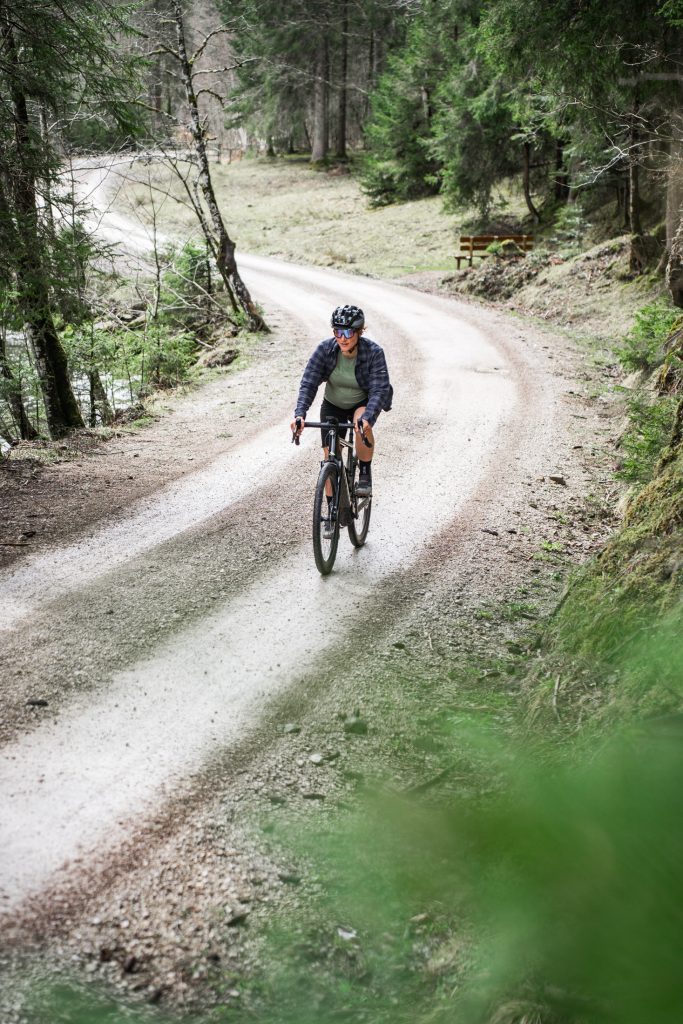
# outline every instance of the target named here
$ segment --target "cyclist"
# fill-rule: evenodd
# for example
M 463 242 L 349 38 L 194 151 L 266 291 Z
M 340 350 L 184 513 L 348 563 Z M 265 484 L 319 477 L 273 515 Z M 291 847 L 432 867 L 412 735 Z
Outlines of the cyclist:
M 390 411 L 393 394 L 383 349 L 363 334 L 365 320 L 363 311 L 353 304 L 334 309 L 330 320 L 334 336 L 320 342 L 310 358 L 303 374 L 291 429 L 297 438 L 303 430 L 305 418 L 321 383 L 326 382 L 319 420 L 324 421 L 332 417 L 340 421 L 354 421 L 356 452 L 359 462 L 359 480 L 356 486 L 356 495 L 369 498 L 372 494 L 371 461 L 375 450 L 373 428 L 381 410 Z M 322 430 L 322 442 L 326 458 L 329 450 L 325 447 L 326 431 Z M 361 435 L 370 443 L 370 447 L 362 441 Z M 347 434 L 344 430 L 339 432 L 342 438 Z

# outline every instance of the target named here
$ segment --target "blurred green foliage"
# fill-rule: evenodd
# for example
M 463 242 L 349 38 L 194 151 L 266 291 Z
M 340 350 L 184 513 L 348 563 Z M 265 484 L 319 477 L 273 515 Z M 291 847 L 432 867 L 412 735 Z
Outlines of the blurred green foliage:
M 159 302 L 159 316 L 164 322 L 177 329 L 202 331 L 212 319 L 220 319 L 221 308 L 212 295 L 213 286 L 223 284 L 216 273 L 216 282 L 212 281 L 211 260 L 205 246 L 189 241 L 180 246 L 169 248 L 164 255 L 165 269 L 162 275 Z
M 550 745 L 539 738 L 498 735 L 489 722 L 461 717 L 445 731 L 450 758 L 478 784 L 399 793 L 391 789 L 370 789 L 348 810 L 306 826 L 282 823 L 278 842 L 306 860 L 316 893 L 294 914 L 286 910 L 270 928 L 258 975 L 229 981 L 240 988 L 243 999 L 207 1010 L 201 1021 L 257 1021 L 261 1024 L 329 1024 L 340 1021 L 403 1024 L 679 1024 L 683 982 L 679 966 L 683 909 L 683 716 L 673 713 L 639 721 L 593 748 Z M 63 988 L 37 996 L 30 1024 L 112 1024 L 136 1018 L 73 988 Z M 642 636 L 629 652 L 628 665 L 634 674 L 656 673 L 664 662 L 673 664 L 683 687 L 683 657 L 678 630 L 670 626 Z
M 679 967 L 683 887 L 682 719 L 673 715 L 620 735 L 580 766 L 545 749 L 543 758 L 472 728 L 452 738 L 461 752 L 464 745 L 499 778 L 494 792 L 475 799 L 454 793 L 434 804 L 385 792 L 369 796 L 361 810 L 343 821 L 336 832 L 315 839 L 315 861 L 322 864 L 329 894 L 329 936 L 340 921 L 355 938 L 329 943 L 326 957 L 319 954 L 326 941 L 319 933 L 302 938 L 285 932 L 270 962 L 275 964 L 258 1021 L 414 1021 L 474 1024 L 538 1022 L 640 1024 L 673 1024 L 678 1020 L 683 991 Z M 671 637 L 662 638 L 664 649 L 671 650 Z

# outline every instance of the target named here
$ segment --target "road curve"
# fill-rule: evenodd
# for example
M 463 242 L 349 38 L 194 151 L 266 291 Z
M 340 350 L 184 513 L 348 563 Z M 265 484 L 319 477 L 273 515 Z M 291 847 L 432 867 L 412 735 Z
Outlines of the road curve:
M 353 635 L 360 609 L 371 604 L 378 587 L 419 565 L 423 551 L 458 518 L 465 518 L 484 479 L 503 476 L 516 442 L 533 451 L 548 434 L 553 412 L 544 400 L 542 375 L 515 348 L 509 326 L 482 320 L 466 306 L 390 284 L 242 255 L 243 277 L 267 312 L 276 308 L 300 324 L 302 335 L 316 340 L 337 303 L 355 302 L 365 309 L 370 334 L 385 347 L 395 391 L 395 409 L 379 418 L 375 480 L 376 497 L 368 546 L 359 552 L 341 542 L 335 573 L 323 580 L 315 571 L 309 539 L 298 523 L 308 519 L 318 457 L 315 438 L 307 435 L 302 451 L 288 443 L 286 428 L 294 396 L 282 397 L 282 428 L 264 429 L 203 470 L 165 488 L 89 536 L 26 561 L 0 578 L 0 636 L 30 628 L 31 619 L 93 585 L 106 592 L 122 565 L 129 568 L 162 545 L 165 558 L 182 558 L 183 544 L 200 525 L 244 515 L 252 499 L 253 534 L 297 537 L 271 563 L 213 609 L 110 678 L 107 689 L 66 702 L 56 717 L 0 749 L 0 805 L 4 808 L 0 852 L 0 912 L 13 913 L 22 901 L 53 882 L 69 861 L 93 859 L 119 842 L 167 795 L 258 721 L 270 698 L 298 682 L 306 668 L 325 654 L 318 624 L 322 607 L 337 620 L 339 637 Z M 260 497 L 271 484 L 267 506 Z

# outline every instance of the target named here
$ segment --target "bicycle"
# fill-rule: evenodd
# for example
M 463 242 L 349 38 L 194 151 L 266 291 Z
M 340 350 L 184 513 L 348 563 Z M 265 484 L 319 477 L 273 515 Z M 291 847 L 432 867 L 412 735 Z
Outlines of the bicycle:
M 322 575 L 328 575 L 332 570 L 336 557 L 341 527 L 347 528 L 351 542 L 358 549 L 365 544 L 369 527 L 372 501 L 372 497 L 357 497 L 355 491 L 359 472 L 358 459 L 353 450 L 353 422 L 341 422 L 331 418 L 324 422 L 305 422 L 304 427 L 328 429 L 326 445 L 330 454 L 322 462 L 315 490 L 312 531 L 313 547 L 316 566 Z M 338 436 L 339 430 L 351 428 L 351 442 Z M 299 445 L 299 436 L 293 433 L 292 441 Z M 332 489 L 331 501 L 327 495 L 327 483 Z M 371 449 L 372 444 L 363 437 L 363 443 Z

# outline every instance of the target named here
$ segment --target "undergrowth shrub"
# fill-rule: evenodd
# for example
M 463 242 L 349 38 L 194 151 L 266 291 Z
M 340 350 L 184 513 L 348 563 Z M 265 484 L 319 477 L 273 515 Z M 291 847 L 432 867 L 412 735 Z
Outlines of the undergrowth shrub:
M 666 352 L 670 341 L 682 323 L 680 311 L 662 300 L 643 307 L 636 315 L 634 325 L 618 352 L 620 362 L 629 371 L 639 370 L 650 375 L 661 366 L 660 379 L 650 384 L 646 381 L 637 388 L 627 402 L 628 427 L 621 438 L 620 446 L 623 453 L 617 474 L 618 478 L 634 484 L 645 484 L 651 479 L 660 455 L 669 442 L 676 414 L 675 386 L 670 383 L 676 378 L 676 368 L 680 360 L 675 351 Z M 663 389 L 662 384 L 664 370 L 668 385 Z
M 650 372 L 664 361 L 664 344 L 667 337 L 681 317 L 680 311 L 672 307 L 670 303 L 661 300 L 643 307 L 636 315 L 633 328 L 624 340 L 623 345 L 617 349 L 619 360 L 626 369 L 631 372 L 640 370 Z
M 592 226 L 588 219 L 585 211 L 581 202 L 577 200 L 571 203 L 567 203 L 560 206 L 557 212 L 555 222 L 555 229 L 552 240 L 557 246 L 558 250 L 562 255 L 569 256 L 575 255 L 585 246 L 587 237 Z
M 169 388 L 190 380 L 196 359 L 197 345 L 193 332 L 175 330 L 163 321 L 148 321 L 138 328 L 98 329 L 91 324 L 85 324 L 78 328 L 67 326 L 61 334 L 67 352 L 77 391 L 85 391 L 84 380 L 92 369 L 97 369 L 113 410 L 136 403 L 142 397 L 151 392 L 154 387 Z
M 680 639 L 663 656 L 659 647 L 646 643 L 667 624 L 671 638 L 683 636 L 683 441 L 680 429 L 680 404 L 676 403 L 674 429 L 668 433 L 669 444 L 658 452 L 660 456 L 651 479 L 629 500 L 623 523 L 600 552 L 576 572 L 561 603 L 546 628 L 542 643 L 542 662 L 526 681 L 531 719 L 544 715 L 547 721 L 556 717 L 563 729 L 602 728 L 619 720 L 683 709 L 683 666 Z M 650 655 L 635 659 L 634 652 L 648 649 Z
M 677 402 L 674 396 L 660 396 L 654 402 L 641 394 L 629 399 L 628 408 L 629 427 L 621 438 L 620 444 L 623 454 L 617 477 L 630 483 L 645 483 L 652 478 L 653 472 L 662 451 L 668 444 L 674 422 Z
M 188 380 L 191 368 L 195 362 L 197 347 L 194 335 L 187 331 L 169 331 L 168 327 L 162 323 L 150 323 L 142 333 L 134 352 L 134 365 L 139 368 L 140 379 L 143 384 L 163 388 L 174 387 Z
M 208 324 L 212 317 L 220 319 L 220 307 L 211 294 L 217 282 L 221 282 L 218 274 L 212 276 L 210 259 L 205 247 L 191 241 L 179 247 L 170 249 L 164 254 L 168 265 L 162 276 L 158 314 L 160 319 L 175 328 L 200 330 Z

